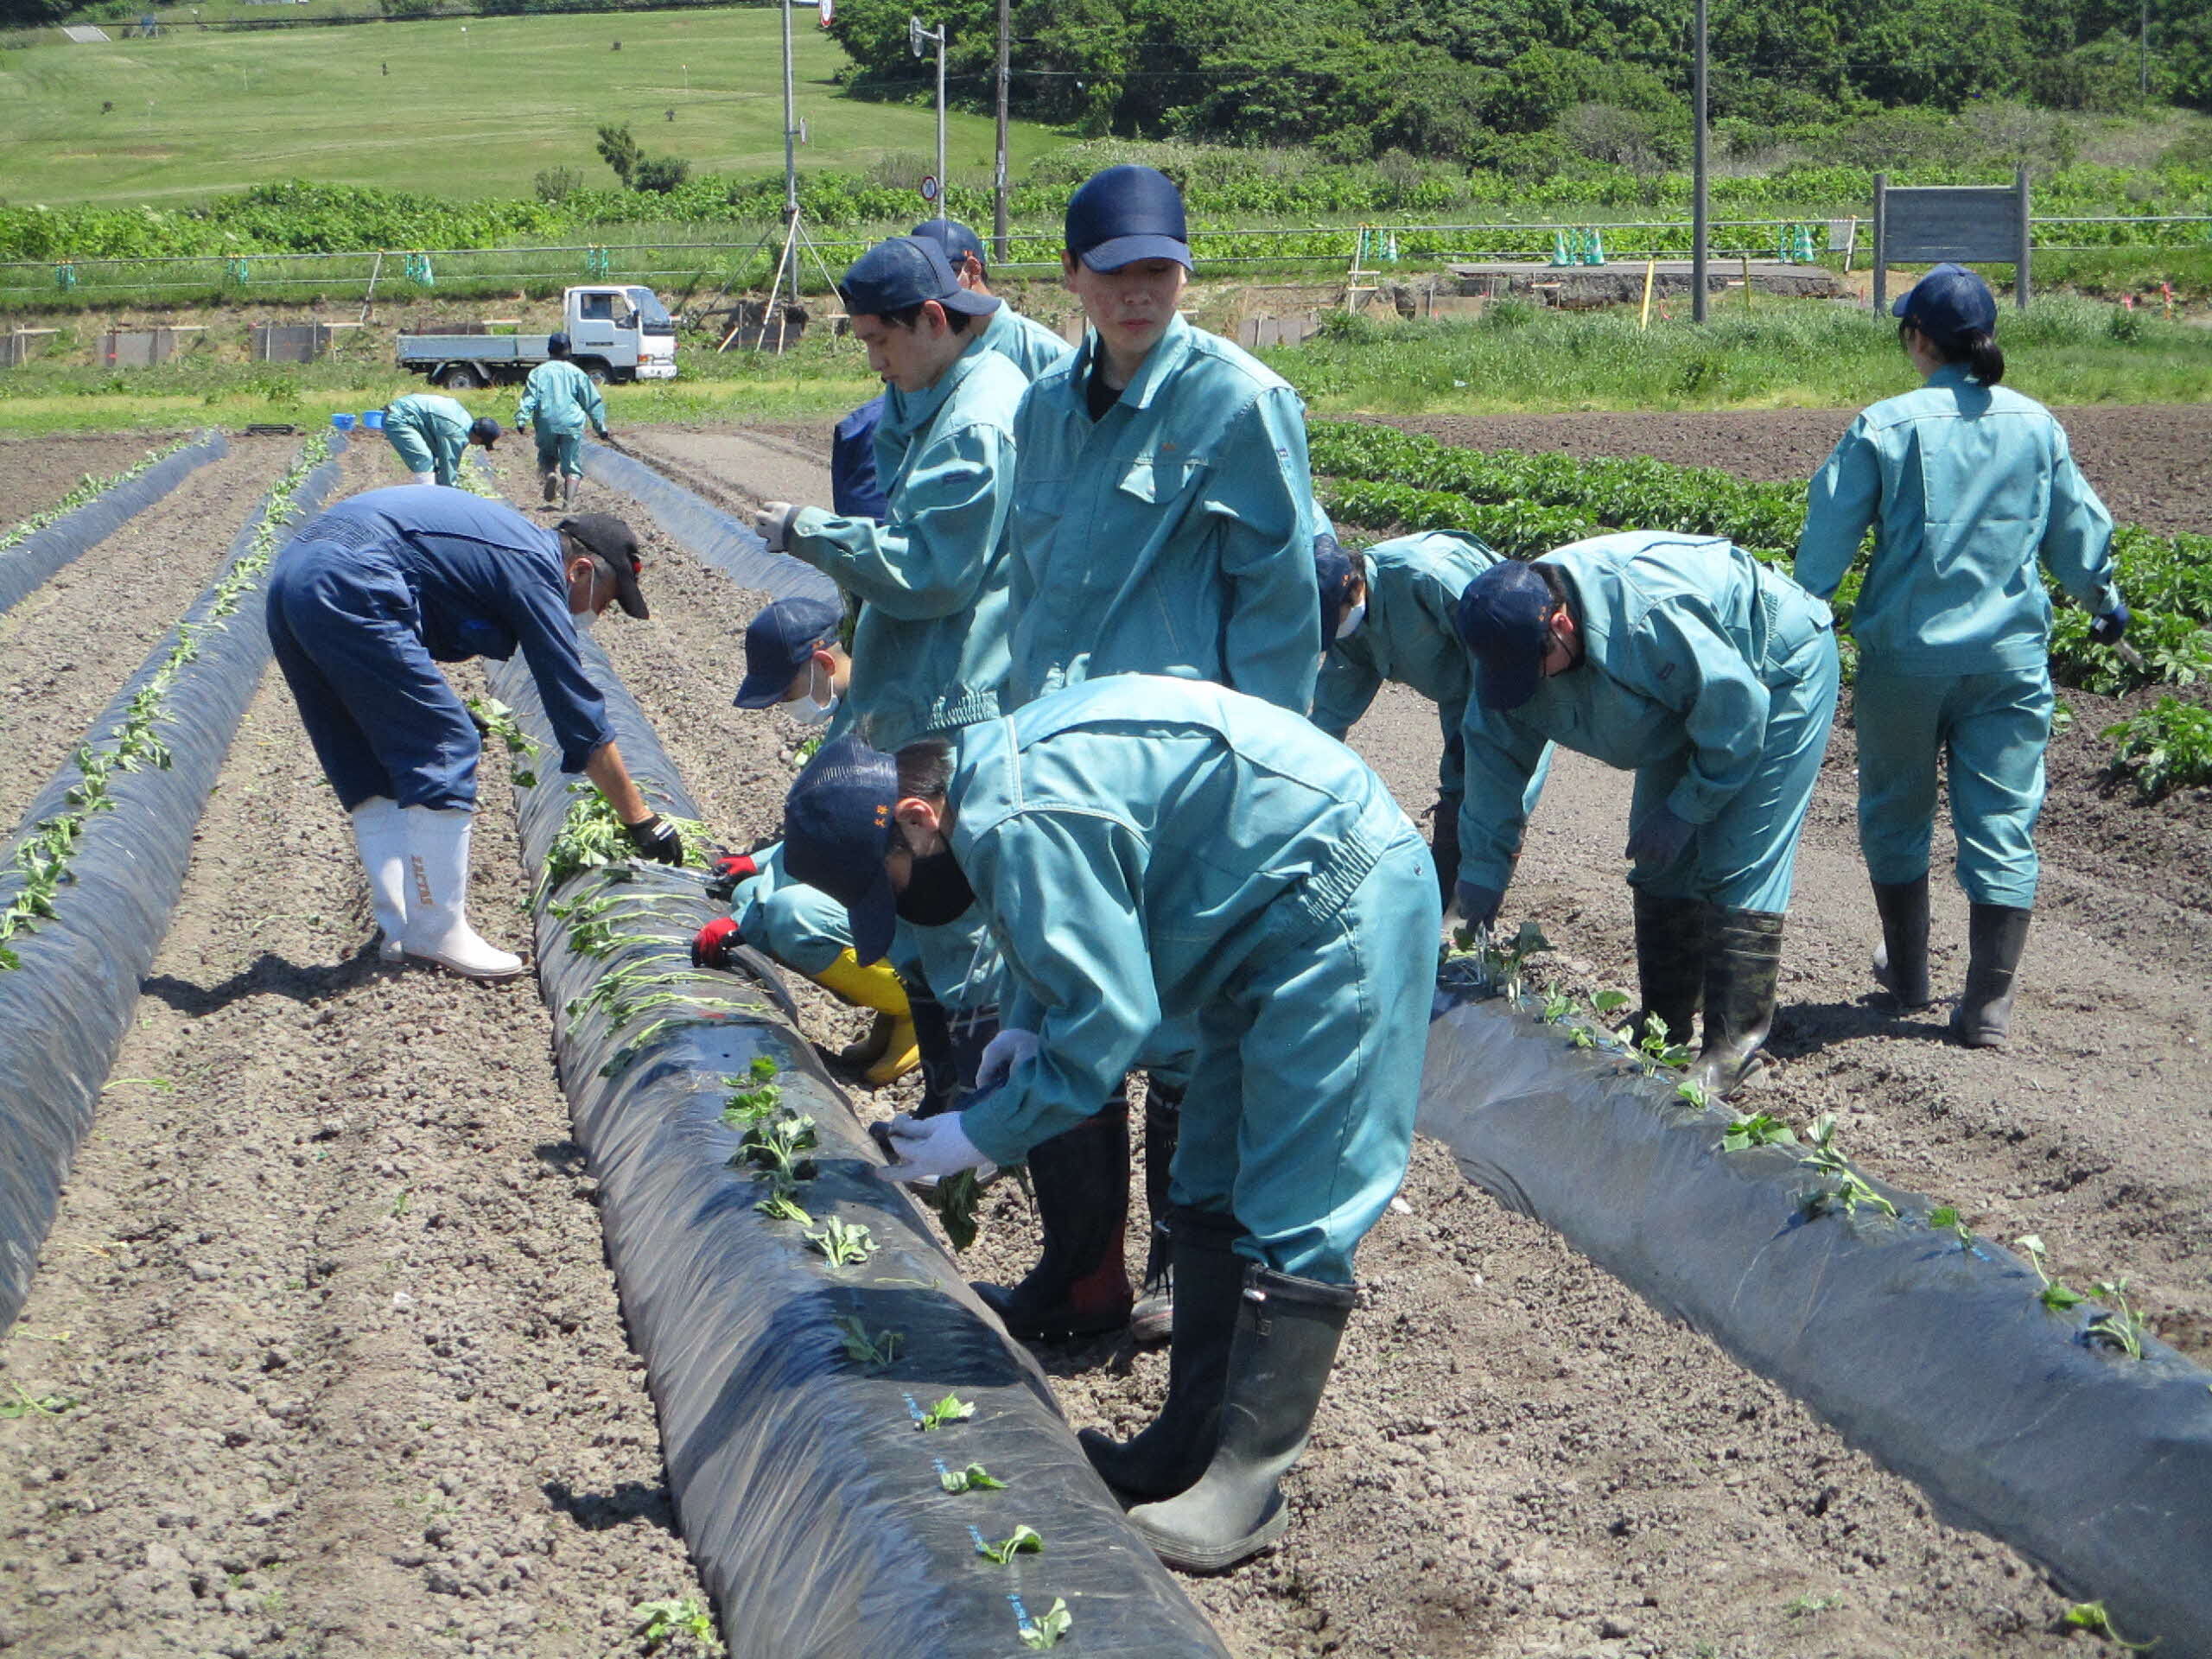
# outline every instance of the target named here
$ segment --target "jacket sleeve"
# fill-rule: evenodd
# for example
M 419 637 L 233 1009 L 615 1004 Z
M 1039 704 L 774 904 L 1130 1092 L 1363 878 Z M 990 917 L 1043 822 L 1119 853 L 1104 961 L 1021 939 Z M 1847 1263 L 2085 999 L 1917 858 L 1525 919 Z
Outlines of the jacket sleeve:
M 1806 518 L 1792 571 L 1798 583 L 1823 601 L 1832 599 L 1848 571 L 1879 509 L 1881 482 L 1880 454 L 1873 431 L 1861 415 L 1847 431 L 1810 482 Z
M 1382 675 L 1369 662 L 1354 660 L 1342 645 L 1332 645 L 1318 673 L 1312 715 L 1313 723 L 1325 734 L 1342 741 L 1351 727 L 1368 711 L 1382 683 Z
M 1236 419 L 1229 438 L 1217 455 L 1210 504 L 1224 522 L 1220 568 L 1230 589 L 1223 654 L 1230 687 L 1301 714 L 1312 705 L 1317 673 L 1319 604 L 1313 563 L 1313 505 L 1302 405 L 1288 387 L 1270 387 Z
M 2110 612 L 2120 598 L 2110 552 L 2113 525 L 2110 513 L 2075 463 L 2064 429 L 2053 421 L 2050 516 L 2038 549 L 2043 563 L 2064 589 L 2094 616 Z
M 920 620 L 958 614 L 973 603 L 1005 527 L 1010 507 L 1014 465 L 1012 443 L 1003 432 L 973 425 L 933 441 L 906 474 L 884 524 L 862 518 L 841 518 L 809 506 L 795 516 L 789 550 L 867 603 L 900 620 Z
M 602 696 L 585 671 L 576 645 L 574 622 L 567 608 L 565 596 L 557 582 L 529 582 L 513 594 L 508 620 L 537 689 L 546 715 L 561 748 L 563 772 L 580 772 L 593 753 L 614 737 Z
M 1688 770 L 1667 803 L 1678 816 L 1694 825 L 1712 823 L 1749 780 L 1763 753 L 1771 696 L 1732 639 L 1711 626 L 1700 614 L 1679 602 L 1656 604 L 1615 651 L 1608 667 L 1617 678 L 1673 709 L 1681 716 L 1690 749 Z
M 534 369 L 525 379 L 523 394 L 518 403 L 515 421 L 518 429 L 528 426 L 532 423 L 538 410 L 541 385 L 537 372 Z
M 1035 1031 L 1041 1046 L 1000 1086 L 964 1109 L 963 1128 L 977 1148 L 1001 1165 L 1020 1161 L 1033 1146 L 1097 1113 L 1160 1020 L 1148 948 L 1141 924 L 1143 850 L 1129 825 L 1095 813 L 1038 811 L 1021 812 L 979 837 L 962 855 L 970 882 L 986 901 L 1007 966 L 1011 993 L 1001 1004 L 1002 1026 Z
M 1535 797 L 1530 785 L 1548 744 L 1521 721 L 1486 709 L 1478 699 L 1469 699 L 1461 728 L 1464 784 L 1459 821 L 1461 854 L 1458 880 L 1503 892 L 1508 887 L 1525 831 L 1529 806 Z
M 604 399 L 598 387 L 582 370 L 575 371 L 577 387 L 577 401 L 594 430 L 602 438 L 607 435 L 606 412 Z

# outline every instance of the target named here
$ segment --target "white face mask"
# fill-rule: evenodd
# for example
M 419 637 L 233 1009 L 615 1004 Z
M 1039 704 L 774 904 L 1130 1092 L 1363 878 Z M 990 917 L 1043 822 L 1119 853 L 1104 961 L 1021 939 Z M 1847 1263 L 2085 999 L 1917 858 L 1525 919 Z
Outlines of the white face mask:
M 1340 641 L 1348 639 L 1357 632 L 1363 621 L 1367 609 L 1367 602 L 1363 600 L 1346 610 L 1336 631 L 1335 638 Z
M 841 700 L 834 690 L 826 701 L 817 699 L 811 695 L 812 683 L 810 677 L 809 695 L 782 703 L 781 709 L 795 723 L 806 728 L 818 727 L 827 722 L 834 714 Z

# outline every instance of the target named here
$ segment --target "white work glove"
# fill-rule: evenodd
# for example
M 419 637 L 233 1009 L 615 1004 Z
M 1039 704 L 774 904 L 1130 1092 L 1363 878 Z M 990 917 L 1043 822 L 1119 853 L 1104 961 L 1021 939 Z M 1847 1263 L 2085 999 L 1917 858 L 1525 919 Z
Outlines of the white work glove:
M 978 1065 L 975 1087 L 979 1091 L 994 1089 L 1007 1081 L 1015 1065 L 1037 1052 L 1042 1045 L 1037 1034 L 1026 1029 L 1002 1029 L 984 1048 Z
M 788 553 L 792 519 L 800 509 L 796 504 L 772 501 L 764 505 L 755 515 L 754 528 L 771 553 Z
M 881 1140 L 894 1160 L 877 1173 L 880 1179 L 917 1184 L 939 1180 L 968 1170 L 984 1168 L 990 1160 L 970 1142 L 963 1128 L 963 1113 L 953 1110 L 920 1120 L 903 1114 L 892 1120 Z

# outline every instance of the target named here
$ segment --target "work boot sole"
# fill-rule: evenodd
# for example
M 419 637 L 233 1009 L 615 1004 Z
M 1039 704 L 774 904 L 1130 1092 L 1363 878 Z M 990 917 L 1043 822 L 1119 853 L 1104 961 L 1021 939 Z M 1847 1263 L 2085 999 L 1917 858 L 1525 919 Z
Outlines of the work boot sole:
M 410 950 L 404 953 L 407 960 L 420 962 L 445 969 L 463 977 L 488 982 L 504 981 L 521 976 L 527 970 L 528 963 L 518 958 L 513 967 L 486 968 L 463 964 L 439 956 Z
M 1270 1510 L 1254 1530 L 1227 1544 L 1210 1548 L 1159 1535 L 1131 1513 L 1134 1529 L 1165 1565 L 1179 1571 L 1204 1574 L 1224 1572 L 1277 1543 L 1287 1530 L 1290 1516 L 1287 1504 L 1278 1491 Z

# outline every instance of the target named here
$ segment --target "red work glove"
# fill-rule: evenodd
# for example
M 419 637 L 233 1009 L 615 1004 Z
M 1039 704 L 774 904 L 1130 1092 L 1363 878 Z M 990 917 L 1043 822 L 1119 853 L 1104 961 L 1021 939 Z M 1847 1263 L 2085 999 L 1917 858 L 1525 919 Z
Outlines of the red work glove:
M 744 854 L 723 854 L 711 861 L 705 889 L 709 896 L 720 902 L 728 903 L 734 898 L 736 887 L 760 874 L 758 864 L 751 855 Z
M 744 943 L 735 918 L 722 917 L 707 925 L 695 936 L 691 950 L 692 965 L 702 969 L 729 970 L 734 952 Z

